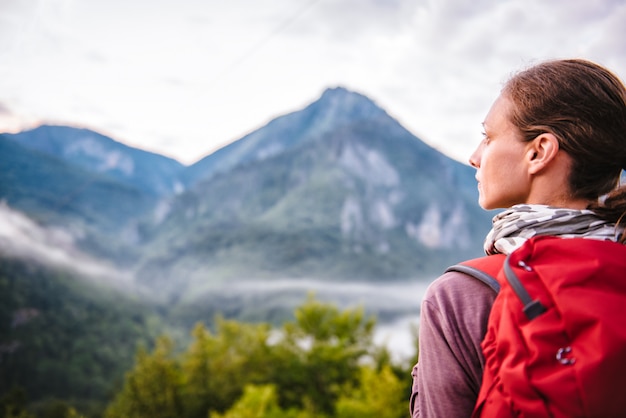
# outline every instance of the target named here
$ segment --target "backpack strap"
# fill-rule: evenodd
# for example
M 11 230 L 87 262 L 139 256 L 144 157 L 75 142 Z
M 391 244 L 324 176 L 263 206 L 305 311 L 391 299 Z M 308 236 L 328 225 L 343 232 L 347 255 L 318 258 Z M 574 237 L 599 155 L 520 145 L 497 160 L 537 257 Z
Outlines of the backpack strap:
M 500 284 L 495 278 L 502 268 L 505 258 L 504 254 L 496 254 L 494 255 L 481 257 L 465 261 L 447 268 L 446 272 L 454 271 L 463 273 L 479 280 L 491 288 L 494 292 L 499 293 L 500 289 Z
M 504 270 L 506 279 L 524 307 L 523 311 L 529 320 L 532 320 L 546 311 L 546 307 L 538 300 L 533 300 L 517 275 L 511 266 L 510 260 L 510 255 L 508 255 L 504 264 Z M 521 260 L 516 264 L 520 267 L 528 271 L 532 271 L 532 268 L 527 265 L 524 261 Z

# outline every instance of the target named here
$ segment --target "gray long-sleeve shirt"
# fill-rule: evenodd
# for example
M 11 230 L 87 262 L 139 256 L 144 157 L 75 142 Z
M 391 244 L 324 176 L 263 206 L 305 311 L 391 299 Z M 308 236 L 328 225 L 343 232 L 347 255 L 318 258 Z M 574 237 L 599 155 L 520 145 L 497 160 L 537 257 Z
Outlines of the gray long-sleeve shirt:
M 413 386 L 410 404 L 412 418 L 466 418 L 471 416 L 480 387 L 484 362 L 480 344 L 485 334 L 489 312 L 496 295 L 494 291 L 478 280 L 459 272 L 448 272 L 436 279 L 428 288 L 422 302 L 419 335 L 419 362 L 413 369 Z

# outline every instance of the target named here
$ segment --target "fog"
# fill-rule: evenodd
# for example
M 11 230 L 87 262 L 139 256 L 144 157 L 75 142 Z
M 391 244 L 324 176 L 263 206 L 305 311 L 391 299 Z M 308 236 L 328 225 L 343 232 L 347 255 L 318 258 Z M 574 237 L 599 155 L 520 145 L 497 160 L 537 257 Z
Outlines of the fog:
M 397 362 L 401 362 L 410 359 L 415 354 L 416 346 L 415 347 L 419 319 L 419 315 L 413 316 L 405 316 L 389 322 L 379 323 L 376 328 L 374 334 L 374 341 L 377 345 L 387 347 L 392 355 L 392 359 Z
M 312 295 L 318 300 L 334 304 L 341 309 L 362 308 L 367 315 L 375 315 L 377 324 L 374 339 L 377 345 L 386 345 L 396 360 L 410 358 L 414 353 L 414 334 L 419 318 L 419 307 L 429 280 L 378 282 L 353 281 L 349 282 L 335 282 L 310 279 L 258 279 L 214 286 L 191 302 L 227 307 L 245 307 L 248 311 L 247 319 L 255 320 L 255 314 L 275 311 L 292 312 Z M 77 248 L 74 237 L 62 228 L 44 227 L 0 201 L 0 254 L 33 260 L 77 272 L 82 277 L 105 281 L 127 290 L 134 290 L 132 274 L 118 271 L 115 267 L 89 257 Z
M 303 303 L 310 294 L 317 300 L 334 304 L 341 309 L 362 308 L 367 315 L 374 315 L 377 321 L 374 336 L 375 344 L 387 346 L 395 360 L 404 360 L 414 355 L 415 347 L 414 335 L 419 319 L 419 309 L 422 298 L 430 280 L 422 280 L 395 282 L 333 282 L 308 279 L 284 279 L 280 280 L 248 281 L 213 288 L 211 292 L 212 296 L 203 298 L 206 304 L 219 299 L 220 303 L 262 307 L 266 311 L 276 309 L 293 310 Z
M 83 277 L 101 280 L 105 280 L 111 284 L 125 288 L 131 288 L 132 276 L 127 272 L 123 272 L 111 265 L 94 259 L 78 249 L 75 242 L 75 237 L 65 229 L 54 227 L 46 227 L 40 225 L 22 213 L 11 208 L 4 202 L 0 202 L 0 253 L 6 256 L 35 261 L 75 272 Z

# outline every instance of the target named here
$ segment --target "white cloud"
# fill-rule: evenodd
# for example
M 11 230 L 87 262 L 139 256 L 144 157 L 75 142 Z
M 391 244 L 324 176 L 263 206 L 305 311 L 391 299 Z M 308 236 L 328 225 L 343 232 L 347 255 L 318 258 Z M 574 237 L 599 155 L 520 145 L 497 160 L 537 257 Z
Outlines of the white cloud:
M 103 279 L 108 283 L 129 288 L 132 284 L 132 275 L 127 272 L 122 272 L 100 261 L 94 260 L 76 248 L 74 236 L 64 229 L 53 227 L 42 227 L 20 212 L 13 210 L 4 202 L 0 202 L 0 252 L 5 256 L 15 257 L 34 261 L 80 273 L 81 277 Z
M 92 127 L 127 143 L 192 162 L 225 143 L 235 140 L 279 115 L 297 109 L 315 99 L 327 87 L 342 85 L 368 95 L 428 143 L 464 162 L 479 138 L 480 123 L 508 74 L 537 60 L 555 57 L 580 56 L 596 60 L 612 68 L 622 79 L 626 74 L 626 4 L 622 1 L 460 0 L 235 0 L 220 3 L 197 0 L 126 1 L 122 0 L 29 0 L 20 2 L 0 2 L 0 99 L 14 114 Z

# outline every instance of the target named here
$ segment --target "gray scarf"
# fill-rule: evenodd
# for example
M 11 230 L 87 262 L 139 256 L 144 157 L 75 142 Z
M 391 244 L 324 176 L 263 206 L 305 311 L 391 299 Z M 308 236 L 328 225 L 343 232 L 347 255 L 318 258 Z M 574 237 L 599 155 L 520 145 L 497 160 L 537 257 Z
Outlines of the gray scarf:
M 520 204 L 512 207 L 495 216 L 492 221 L 493 227 L 486 237 L 484 247 L 486 254 L 502 253 L 507 255 L 520 246 L 527 240 L 534 236 L 541 235 L 558 236 L 566 238 L 580 237 L 592 239 L 617 241 L 620 235 L 624 232 L 624 228 L 616 228 L 615 224 L 603 220 L 590 210 L 578 210 L 552 207 L 543 205 L 534 205 Z

